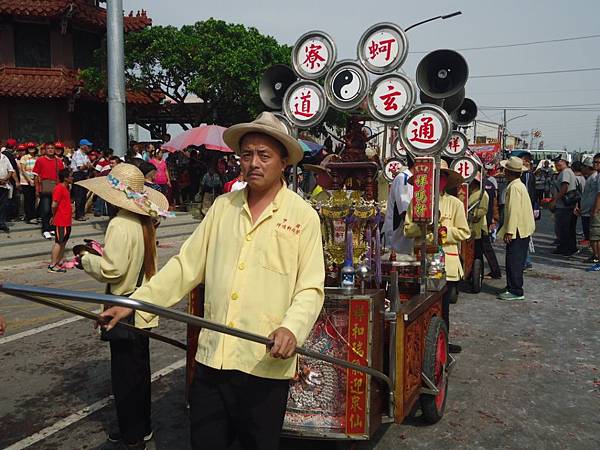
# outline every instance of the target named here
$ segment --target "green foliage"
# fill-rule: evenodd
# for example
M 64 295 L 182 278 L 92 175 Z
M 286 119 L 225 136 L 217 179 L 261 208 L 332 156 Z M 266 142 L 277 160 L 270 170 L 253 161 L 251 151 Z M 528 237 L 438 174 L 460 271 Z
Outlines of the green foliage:
M 79 76 L 84 84 L 84 88 L 87 92 L 96 93 L 106 89 L 106 78 L 104 73 L 95 67 L 90 67 L 79 70 Z
M 261 75 L 271 65 L 280 63 L 289 64 L 291 51 L 289 46 L 281 45 L 272 37 L 262 35 L 256 29 L 212 19 L 185 26 L 180 29 L 172 26 L 154 26 L 126 36 L 125 50 L 128 86 L 149 89 L 158 89 L 177 102 L 184 102 L 188 95 L 195 94 L 205 103 L 207 110 L 207 121 L 217 123 L 225 126 L 250 119 L 264 109 L 258 94 L 258 86 Z

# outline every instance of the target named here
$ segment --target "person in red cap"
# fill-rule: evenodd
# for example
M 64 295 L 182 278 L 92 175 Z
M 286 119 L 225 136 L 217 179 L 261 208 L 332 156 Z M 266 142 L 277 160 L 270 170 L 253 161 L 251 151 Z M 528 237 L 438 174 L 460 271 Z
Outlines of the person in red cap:
M 34 166 L 33 171 L 36 175 L 36 195 L 40 198 L 39 208 L 39 212 L 42 219 L 42 234 L 45 239 L 52 239 L 53 228 L 50 224 L 50 220 L 52 213 L 51 209 L 52 197 L 52 193 L 58 181 L 58 172 L 64 168 L 63 161 L 55 157 L 55 148 L 53 144 L 46 144 L 45 147 L 46 154 L 38 158 Z
M 24 219 L 26 223 L 33 224 L 38 216 L 36 209 L 35 175 L 33 169 L 38 158 L 37 153 L 37 149 L 34 143 L 30 142 L 21 145 L 26 149 L 26 154 L 21 157 L 19 161 L 21 176 L 21 189 L 24 199 Z
M 54 144 L 55 150 L 55 155 L 57 159 L 62 160 L 65 167 L 70 167 L 70 160 L 64 153 L 65 148 L 64 144 L 60 141 L 56 141 Z

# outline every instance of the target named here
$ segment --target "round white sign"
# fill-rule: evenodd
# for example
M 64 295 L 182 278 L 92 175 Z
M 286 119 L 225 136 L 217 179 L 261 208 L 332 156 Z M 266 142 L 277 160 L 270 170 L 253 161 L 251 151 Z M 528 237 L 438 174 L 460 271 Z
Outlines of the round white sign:
M 400 50 L 399 47 L 399 43 L 395 36 L 388 31 L 384 30 L 380 30 L 368 36 L 363 45 L 363 53 L 366 57 L 367 61 L 373 66 L 379 68 L 387 67 L 395 62 Z
M 453 161 L 451 165 L 452 170 L 458 172 L 465 180 L 465 182 L 469 182 L 473 180 L 477 173 L 477 165 L 471 158 L 465 157 L 463 158 L 459 158 Z
M 398 78 L 387 78 L 378 83 L 373 94 L 373 104 L 376 111 L 383 116 L 397 116 L 400 112 L 404 110 L 410 98 L 405 85 Z
M 430 112 L 423 112 L 413 117 L 407 125 L 404 131 L 404 135 L 407 141 L 415 148 L 421 150 L 427 150 L 436 146 L 443 137 L 443 129 L 441 120 L 437 115 Z
M 293 90 L 289 97 L 288 104 L 291 114 L 296 120 L 308 122 L 315 117 L 319 111 L 321 104 L 319 96 L 317 92 L 313 87 L 304 85 L 306 86 L 300 86 Z
M 400 172 L 403 166 L 402 161 L 398 158 L 392 157 L 387 160 L 384 165 L 383 172 L 384 177 L 390 182 L 394 180 L 394 179 Z
M 306 40 L 298 46 L 298 51 L 296 55 L 296 63 L 304 72 L 311 74 L 315 74 L 324 70 L 327 66 L 330 57 L 328 47 L 322 39 L 314 37 Z
M 464 134 L 457 131 L 453 131 L 444 152 L 445 156 L 452 157 L 458 157 L 463 155 L 468 145 L 467 140 Z

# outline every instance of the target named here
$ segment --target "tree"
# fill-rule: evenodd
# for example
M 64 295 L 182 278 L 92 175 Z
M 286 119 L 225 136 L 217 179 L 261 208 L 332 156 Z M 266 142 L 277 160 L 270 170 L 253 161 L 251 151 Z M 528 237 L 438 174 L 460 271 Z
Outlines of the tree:
M 183 103 L 191 94 L 195 94 L 206 106 L 206 120 L 225 126 L 250 119 L 263 109 L 258 93 L 258 84 L 263 71 L 274 64 L 290 62 L 291 47 L 279 44 L 273 37 L 261 35 L 257 29 L 212 19 L 179 28 L 169 26 L 154 26 L 126 36 L 125 52 L 128 86 L 160 91 L 177 103 Z

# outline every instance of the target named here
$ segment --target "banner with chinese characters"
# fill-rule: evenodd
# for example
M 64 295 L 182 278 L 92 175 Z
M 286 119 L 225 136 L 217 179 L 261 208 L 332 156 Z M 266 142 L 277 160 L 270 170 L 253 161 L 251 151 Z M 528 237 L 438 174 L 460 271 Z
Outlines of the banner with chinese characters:
M 346 434 L 365 434 L 367 431 L 367 386 L 368 380 L 366 374 L 348 368 L 347 373 Z M 349 314 L 348 345 L 349 343 L 348 361 L 367 367 L 368 356 L 369 334 L 369 301 L 353 299 L 350 303 Z
M 429 224 L 433 223 L 434 213 L 434 201 L 435 193 L 434 189 L 435 177 L 435 161 L 433 157 L 422 157 L 415 159 L 415 163 L 413 169 L 413 187 L 412 214 L 412 222 L 419 223 Z

